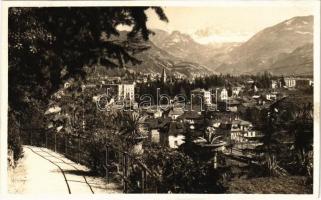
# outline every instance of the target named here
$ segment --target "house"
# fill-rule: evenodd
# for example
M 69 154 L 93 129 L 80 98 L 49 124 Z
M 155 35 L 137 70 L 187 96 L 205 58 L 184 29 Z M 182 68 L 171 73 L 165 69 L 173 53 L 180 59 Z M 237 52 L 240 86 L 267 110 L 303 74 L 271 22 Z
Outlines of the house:
M 153 143 L 160 143 L 161 140 L 160 135 L 159 127 L 159 123 L 158 119 L 147 119 L 145 122 L 146 129 L 148 130 L 148 137 L 150 142 Z
M 221 102 L 224 102 L 228 100 L 229 98 L 228 94 L 228 90 L 224 87 L 220 87 L 222 88 L 212 88 L 211 91 L 213 91 L 213 98 L 215 98 L 214 100 L 216 105 L 217 105 Z
M 169 126 L 168 135 L 168 146 L 175 149 L 177 148 L 184 143 L 185 143 L 184 127 L 183 127 L 182 123 L 176 122 L 170 122 Z
M 235 99 L 229 99 L 226 103 L 227 105 L 226 106 L 227 110 L 232 112 L 236 112 L 238 111 L 238 107 L 239 107 L 241 103 L 237 100 Z
M 253 84 L 254 82 L 254 80 L 253 79 L 249 79 L 245 82 L 248 84 Z
M 177 148 L 184 143 L 185 143 L 184 138 L 185 140 L 185 136 L 181 134 L 177 135 L 170 135 L 168 139 L 169 141 L 169 147 L 172 148 L 176 149 Z
M 300 88 L 304 88 L 309 87 L 313 85 L 313 83 L 312 79 L 306 78 L 296 78 L 296 87 Z
M 160 141 L 160 134 L 158 129 L 151 129 L 150 132 L 150 139 L 152 143 L 159 143 Z
M 265 97 L 264 95 L 257 95 L 257 97 L 256 95 L 254 99 L 256 100 L 256 104 L 259 105 L 265 105 L 268 101 Z
M 138 83 L 147 83 L 148 81 L 148 77 L 146 76 L 139 75 L 141 76 L 137 77 L 135 82 Z
M 263 94 L 258 95 L 254 95 L 253 94 L 252 99 L 255 100 L 256 105 L 263 105 L 269 101 L 266 99 L 266 95 L 265 94 L 267 93 L 263 93 Z
M 244 139 L 242 143 L 237 146 L 241 149 L 242 149 L 242 154 L 246 156 L 250 156 L 250 157 L 254 156 L 258 154 L 257 150 L 256 152 L 255 150 L 258 146 L 263 144 L 261 140 L 261 139 L 264 135 L 260 132 L 255 130 L 254 129 L 253 127 L 250 131 L 246 132 L 243 136 Z
M 122 84 L 118 84 L 118 98 L 121 99 L 125 99 L 134 100 L 135 96 L 135 84 L 133 83 L 124 83 Z
M 235 99 L 238 99 L 237 94 L 238 96 L 240 92 L 242 88 L 243 87 L 235 87 L 234 90 L 234 96 L 233 93 L 233 87 L 231 90 L 232 94 L 230 94 L 232 96 L 229 96 L 229 92 L 228 91 L 225 87 L 221 88 L 215 88 L 215 92 L 217 95 L 215 96 L 217 96 L 215 100 L 217 103 L 215 106 L 215 110 L 219 111 L 220 110 L 224 110 L 237 112 L 237 106 L 241 103 Z M 211 110 L 213 110 L 212 108 Z
M 106 84 L 102 86 L 105 90 L 108 95 L 115 96 L 117 96 L 116 97 L 118 101 L 121 100 L 128 99 L 126 100 L 134 101 L 135 97 L 135 83 L 132 83 L 129 82 L 125 83 L 121 83 L 113 84 L 115 83 L 110 84 Z
M 220 90 L 220 95 L 219 96 L 221 101 L 225 101 L 228 100 L 228 92 L 226 88 L 222 88 L 221 92 Z
M 240 92 L 242 91 L 242 87 L 238 86 L 239 87 L 232 87 L 232 97 L 235 97 L 233 98 L 238 97 L 239 97 Z
M 88 88 L 97 88 L 98 87 L 97 84 L 91 83 L 87 83 L 89 84 L 82 85 L 82 87 L 83 89 Z
M 184 128 L 183 124 L 179 122 L 173 121 L 172 122 L 170 118 L 162 118 L 158 119 L 148 119 L 144 122 L 148 130 L 149 140 L 151 143 L 155 143 L 172 148 L 177 148 L 185 142 Z
M 271 87 L 272 89 L 276 89 L 278 86 L 278 81 L 274 80 L 271 80 Z
M 114 77 L 106 76 L 103 78 L 107 81 L 105 82 L 114 83 L 120 83 L 121 81 L 121 77 L 117 76 Z
M 147 109 L 146 112 L 147 115 L 153 118 L 158 118 L 162 117 L 163 111 L 160 109 L 154 109 L 156 110 L 151 109 Z
M 169 111 L 168 116 L 169 117 L 173 120 L 175 120 L 180 116 L 184 114 L 184 110 L 181 108 L 177 108 L 175 107 L 173 108 Z
M 153 116 L 154 118 L 158 118 L 162 117 L 162 115 L 163 111 L 159 109 L 155 111 Z
M 210 104 L 211 104 L 211 92 L 203 89 L 198 89 L 200 88 L 196 89 L 195 89 L 191 91 L 192 101 L 192 102 L 197 104 L 204 103 L 205 105 Z
M 252 126 L 251 125 L 251 129 L 244 133 L 243 137 L 245 142 L 252 142 L 253 144 L 254 140 L 255 139 L 260 138 L 264 136 L 258 131 L 252 130 Z
M 200 112 L 198 113 L 200 114 L 205 111 L 209 114 L 212 115 L 218 111 L 218 104 L 213 103 L 209 105 L 205 105 L 204 109 Z
M 277 98 L 277 94 L 275 93 L 268 93 L 264 94 L 265 98 L 270 101 L 275 101 Z
M 190 124 L 195 124 L 199 122 L 200 119 L 201 121 L 201 116 L 198 112 L 194 111 L 185 111 L 183 115 L 182 115 L 177 118 L 178 120 L 179 121 Z
M 296 85 L 296 79 L 293 77 L 285 77 L 284 79 L 284 83 L 286 88 L 294 88 Z
M 206 110 L 209 105 L 204 105 L 206 106 L 201 105 L 197 105 L 187 104 L 184 110 L 187 111 L 193 111 L 197 112 L 197 114 L 201 115 L 202 112 Z
M 295 88 L 295 87 L 299 88 L 303 88 L 313 86 L 313 80 L 311 78 L 301 77 L 285 77 L 284 79 L 284 83 L 286 88 Z
M 252 130 L 253 125 L 249 122 L 244 120 L 238 119 L 237 120 L 233 120 L 231 123 L 231 140 L 237 142 L 244 142 L 245 140 L 244 136 L 246 136 L 251 135 L 256 133 L 253 131 Z
M 223 118 L 212 121 L 211 125 L 215 128 L 215 132 L 217 135 L 221 135 L 226 141 L 236 143 L 241 143 L 247 141 L 245 137 L 253 136 L 254 137 L 256 133 L 253 131 L 253 127 L 252 123 L 238 118 L 238 117 L 233 118 L 235 119 L 229 118 Z

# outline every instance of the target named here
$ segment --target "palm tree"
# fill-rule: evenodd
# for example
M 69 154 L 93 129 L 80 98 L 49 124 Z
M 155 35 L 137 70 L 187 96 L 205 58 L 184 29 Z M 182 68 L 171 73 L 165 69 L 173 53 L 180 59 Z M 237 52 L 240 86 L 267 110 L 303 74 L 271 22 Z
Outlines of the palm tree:
M 203 143 L 210 144 L 216 144 L 221 142 L 222 140 L 222 136 L 216 136 L 215 133 L 215 129 L 212 127 L 210 126 L 206 128 L 205 133 L 203 137 L 199 137 L 198 140 Z
M 127 150 L 131 150 L 134 146 L 138 144 L 145 138 L 146 138 L 146 133 L 144 132 L 143 125 L 144 120 L 145 122 L 145 117 L 140 116 L 140 114 L 136 112 L 119 112 L 114 119 L 118 127 L 117 135 L 119 135 L 122 141 L 124 141 L 125 146 L 122 146 Z
M 312 149 L 313 139 L 313 111 L 312 104 L 310 103 L 305 105 L 304 105 L 300 108 L 299 109 L 292 112 L 292 118 L 293 120 L 291 121 L 289 131 L 294 134 L 294 150 L 296 153 L 297 160 L 298 164 L 301 168 L 303 171 L 308 173 L 308 166 L 310 166 L 309 159 L 309 153 Z
M 219 136 L 215 135 L 215 130 L 213 127 L 209 126 L 205 131 L 205 133 L 203 137 L 200 137 L 193 141 L 196 143 L 208 154 L 213 156 L 213 165 L 215 170 L 217 167 L 217 155 L 220 150 L 219 149 L 225 146 L 226 146 L 226 141 L 225 143 L 222 139 L 222 136 Z

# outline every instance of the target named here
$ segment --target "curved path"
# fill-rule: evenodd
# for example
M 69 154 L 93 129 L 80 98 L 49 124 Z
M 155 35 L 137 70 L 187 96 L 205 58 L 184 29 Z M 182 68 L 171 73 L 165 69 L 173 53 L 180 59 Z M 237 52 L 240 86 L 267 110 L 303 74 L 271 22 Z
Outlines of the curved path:
M 120 185 L 114 182 L 107 184 L 104 178 L 102 177 L 93 176 L 88 168 L 82 165 L 80 165 L 68 159 L 62 155 L 52 151 L 46 148 L 30 146 L 24 146 L 24 158 L 20 161 L 24 169 L 24 177 L 14 177 L 18 180 L 23 179 L 22 189 L 20 191 L 24 194 L 46 194 L 50 193 L 59 194 L 75 194 L 120 193 L 122 192 Z

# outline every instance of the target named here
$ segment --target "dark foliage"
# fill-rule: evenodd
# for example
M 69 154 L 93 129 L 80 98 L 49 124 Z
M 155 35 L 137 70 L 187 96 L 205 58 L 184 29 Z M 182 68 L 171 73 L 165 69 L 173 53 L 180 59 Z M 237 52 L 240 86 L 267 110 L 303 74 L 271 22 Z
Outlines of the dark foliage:
M 23 156 L 22 143 L 21 139 L 19 135 L 20 131 L 19 128 L 20 128 L 18 124 L 14 124 L 18 122 L 17 121 L 14 117 L 15 117 L 12 112 L 13 111 L 9 110 L 8 124 L 8 128 L 10 126 L 14 128 L 8 130 L 8 148 L 12 150 L 13 152 L 14 160 L 18 160 L 19 158 Z
M 162 147 L 158 147 L 157 145 L 146 150 L 144 154 L 144 161 L 148 167 L 149 166 L 151 170 L 157 171 L 161 175 L 161 179 L 158 184 L 159 192 L 164 193 L 172 192 L 173 193 L 223 193 L 226 189 L 223 185 L 222 175 L 224 172 L 217 169 L 213 169 L 212 165 L 206 162 L 199 162 L 190 157 L 183 152 Z
M 300 97 L 296 96 L 291 96 L 274 104 L 263 114 L 261 129 L 265 135 L 260 142 L 264 143 L 256 149 L 258 153 L 263 153 L 265 157 L 261 157 L 262 162 L 266 168 L 264 168 L 266 172 L 265 175 L 281 175 L 276 171 L 284 171 L 280 174 L 285 174 L 290 173 L 296 175 L 304 175 L 311 176 L 313 165 L 311 152 L 313 152 L 313 111 L 312 104 L 299 101 Z
M 110 67 L 124 67 L 126 63 L 138 64 L 142 61 L 136 59 L 134 54 L 147 49 L 138 45 L 140 40 L 147 40 L 151 32 L 146 26 L 147 18 L 145 12 L 149 7 L 97 7 L 93 8 L 67 7 L 56 8 L 52 7 L 34 8 L 17 8 L 9 9 L 9 105 L 13 112 L 9 116 L 9 120 L 16 121 L 9 128 L 9 132 L 15 135 L 19 135 L 15 126 L 17 117 L 16 115 L 23 115 L 22 118 L 30 118 L 35 111 L 43 114 L 48 102 L 50 96 L 59 89 L 64 81 L 72 77 L 78 79 L 83 78 L 86 74 L 83 66 L 91 66 L 98 63 Z M 118 25 L 126 25 L 132 27 L 126 41 L 120 42 L 116 40 L 119 34 L 117 28 Z M 161 20 L 168 21 L 161 8 L 153 7 Z M 21 120 L 19 122 L 22 127 L 28 126 L 28 122 Z M 9 147 L 13 145 L 11 139 L 9 139 Z

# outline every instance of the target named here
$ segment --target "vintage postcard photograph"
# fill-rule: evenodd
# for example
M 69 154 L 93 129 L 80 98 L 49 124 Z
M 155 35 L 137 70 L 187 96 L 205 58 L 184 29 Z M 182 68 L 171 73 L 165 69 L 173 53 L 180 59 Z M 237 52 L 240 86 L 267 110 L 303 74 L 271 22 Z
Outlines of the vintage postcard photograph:
M 1 83 L 1 145 L 1 168 L 6 176 L 1 186 L 10 195 L 77 195 L 98 194 L 102 195 L 131 193 L 166 194 L 191 194 L 196 198 L 202 194 L 238 194 L 299 194 L 303 197 L 315 198 L 319 191 L 319 142 L 320 68 L 320 1 L 232 1 L 192 2 L 168 1 L 60 2 L 16 2 L 2 2 L 2 34 Z

